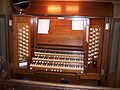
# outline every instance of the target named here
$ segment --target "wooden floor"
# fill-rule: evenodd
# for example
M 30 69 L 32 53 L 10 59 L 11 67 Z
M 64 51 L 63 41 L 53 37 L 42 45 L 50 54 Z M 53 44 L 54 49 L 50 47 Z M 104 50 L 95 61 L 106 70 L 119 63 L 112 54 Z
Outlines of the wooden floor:
M 10 79 L 11 80 L 6 80 L 4 83 L 4 90 L 120 90 L 120 88 L 114 88 L 100 87 L 87 86 L 79 85 L 62 84 L 50 83 L 44 82 L 34 81 L 24 80 Z

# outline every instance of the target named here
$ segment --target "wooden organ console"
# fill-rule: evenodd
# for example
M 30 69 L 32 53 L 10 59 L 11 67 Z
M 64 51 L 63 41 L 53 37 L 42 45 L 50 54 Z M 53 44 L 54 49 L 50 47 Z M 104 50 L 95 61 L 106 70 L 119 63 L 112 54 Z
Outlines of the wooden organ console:
M 70 13 L 71 8 L 68 9 L 68 11 L 59 12 L 59 7 L 57 7 L 52 13 L 48 10 L 51 9 L 55 6 L 51 7 L 48 6 L 54 3 L 57 5 L 61 5 L 61 10 L 63 4 L 64 6 L 71 5 L 72 2 L 55 2 L 53 1 L 49 2 L 45 2 L 30 0 L 32 1 L 31 8 L 27 11 L 23 13 L 27 13 L 25 14 L 15 14 L 12 16 L 13 20 L 13 30 L 12 28 L 13 41 L 12 45 L 13 49 L 13 51 L 14 73 L 24 75 L 24 77 L 26 77 L 30 75 L 35 76 L 36 73 L 42 75 L 39 77 L 42 77 L 42 81 L 44 81 L 45 77 L 48 75 L 55 75 L 53 76 L 61 78 L 60 74 L 63 77 L 67 75 L 71 80 L 71 77 L 80 77 L 76 79 L 80 82 L 79 80 L 82 79 L 100 80 L 101 78 L 101 64 L 103 57 L 103 52 L 105 31 L 110 29 L 111 19 L 111 14 L 107 17 L 101 14 L 96 13 L 92 14 L 88 13 L 84 11 L 81 15 L 79 14 L 83 11 L 76 11 L 71 14 Z M 85 2 L 79 5 L 79 9 L 82 5 L 89 5 L 91 9 L 94 5 L 94 3 L 89 4 Z M 38 3 L 40 6 L 41 11 L 34 11 L 34 9 L 39 7 L 35 4 Z M 111 3 L 106 3 L 109 7 L 109 9 L 113 9 Z M 77 5 L 78 2 L 74 2 L 73 8 L 76 4 Z M 100 6 L 104 6 L 104 2 L 102 5 L 102 2 Z M 48 76 L 48 80 L 49 79 L 51 78 Z M 47 6 L 49 8 L 46 10 Z M 103 11 L 103 13 L 107 14 Z M 78 13 L 77 15 L 76 17 L 76 13 Z M 74 83 L 74 79 L 72 82 Z M 108 13 L 110 13 L 109 10 Z M 57 13 L 58 15 L 55 14 Z M 60 80 L 55 80 L 58 81 Z

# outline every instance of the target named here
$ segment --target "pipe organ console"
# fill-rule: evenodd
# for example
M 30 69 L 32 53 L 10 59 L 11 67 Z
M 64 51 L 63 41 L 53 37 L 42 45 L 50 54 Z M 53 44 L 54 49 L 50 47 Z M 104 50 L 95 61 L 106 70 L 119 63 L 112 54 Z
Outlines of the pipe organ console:
M 51 9 L 50 6 L 48 12 L 45 7 L 51 5 L 52 2 L 48 4 L 47 2 L 43 4 L 43 8 L 41 5 L 40 7 L 44 10 L 40 12 L 34 11 L 32 8 L 31 10 L 26 12 L 28 14 L 14 14 L 12 17 L 13 21 L 12 32 L 13 38 L 12 36 L 13 41 L 12 45 L 13 49 L 13 53 L 14 71 L 17 74 L 21 74 L 25 75 L 28 74 L 32 75 L 36 73 L 44 76 L 47 72 L 47 75 L 55 75 L 55 77 L 59 77 L 59 75 L 63 75 L 63 77 L 67 75 L 71 77 L 74 76 L 76 77 L 79 76 L 79 79 L 83 79 L 100 80 L 101 78 L 101 65 L 103 57 L 104 40 L 105 36 L 106 27 L 109 29 L 110 27 L 111 17 L 107 18 L 103 16 L 101 17 L 88 14 L 88 13 L 84 12 L 82 13 L 87 15 L 85 16 L 79 16 L 81 15 L 76 16 L 73 11 L 73 15 L 69 15 L 69 12 L 64 10 L 64 12 L 58 13 L 59 15 L 54 14 L 54 9 L 52 15 L 49 11 Z M 36 5 L 36 9 L 38 7 L 37 6 L 33 0 L 33 5 Z M 61 1 L 60 5 L 64 4 Z M 110 25 L 106 26 L 106 23 Z M 75 3 L 74 1 L 74 4 L 79 5 Z M 90 17 L 92 16 L 90 15 L 94 16 L 95 17 Z M 57 1 L 56 4 L 58 4 Z M 35 14 L 38 13 L 38 15 Z M 40 13 L 45 13 L 43 14 Z
M 49 48 L 45 49 L 41 48 L 34 51 L 34 55 L 32 59 L 32 63 L 30 65 L 30 69 L 40 70 L 48 72 L 58 72 L 62 73 L 63 72 L 70 73 L 83 74 L 85 71 L 85 53 L 84 51 L 80 51 L 72 50 L 69 48 L 68 47 L 64 49 L 59 49 L 59 46 L 57 50 L 57 48 Z

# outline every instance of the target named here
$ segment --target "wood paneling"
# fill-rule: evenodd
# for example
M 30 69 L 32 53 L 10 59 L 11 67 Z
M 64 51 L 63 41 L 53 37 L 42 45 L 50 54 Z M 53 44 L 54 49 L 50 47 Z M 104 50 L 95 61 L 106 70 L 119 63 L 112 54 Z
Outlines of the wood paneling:
M 4 32 L 6 32 L 6 29 L 5 24 L 6 26 L 5 16 L 4 15 L 0 15 L 0 56 L 2 56 L 6 57 L 6 42 L 7 44 L 6 39 L 6 34 L 8 34 Z
M 50 26 L 49 33 L 47 34 L 37 34 L 37 44 L 46 44 L 61 45 L 70 45 L 79 46 L 83 46 L 84 36 L 84 30 L 72 30 L 72 20 L 64 20 L 54 19 L 50 19 Z
M 112 71 L 115 75 L 112 76 L 112 78 L 115 78 L 114 82 L 116 83 L 112 84 L 114 83 L 110 84 L 111 86 L 115 85 L 115 87 L 119 87 L 120 89 L 120 64 L 119 66 L 120 60 L 120 29 L 119 31 L 120 27 L 120 19 L 116 18 L 118 19 L 115 19 L 115 23 L 114 32 L 113 39 L 114 39 L 112 43 L 115 43 L 113 44 L 114 48 L 113 46 L 112 49 L 111 55 L 113 55 L 113 57 L 111 57 L 111 63 L 110 64 L 111 68 L 110 66 L 110 71 Z M 113 71 L 114 69 L 114 73 Z M 111 81 L 111 78 L 110 79 Z
M 8 13 L 8 15 L 11 11 L 10 2 L 10 0 L 0 0 L 0 14 L 4 14 Z
M 118 4 L 119 3 L 115 4 L 114 5 L 114 18 L 120 18 L 120 3 Z
M 77 2 L 79 1 L 73 2 L 71 1 L 67 2 L 69 1 L 64 2 L 60 1 L 46 1 L 48 2 L 40 1 L 36 1 L 32 0 L 31 3 L 31 5 L 29 9 L 24 12 L 27 14 L 37 14 L 52 15 L 73 15 L 88 16 L 113 16 L 113 7 L 112 3 L 106 3 L 104 2 L 105 3 L 99 2 L 100 3 L 96 2 Z
M 117 72 L 116 83 L 116 87 L 119 87 L 120 89 L 120 64 L 119 66 L 120 60 L 120 40 L 119 38 L 119 43 L 118 56 L 118 63 Z M 119 33 L 120 35 L 120 32 Z
M 9 57 L 8 53 L 9 55 L 8 44 L 8 23 L 9 15 L 8 15 L 10 12 L 11 7 L 10 9 L 10 4 L 9 0 L 0 0 L 0 56 L 6 57 L 4 58 L 8 60 L 9 60 L 8 56 Z M 2 90 L 2 83 L 3 83 L 1 79 L 0 81 L 0 90 Z M 3 69 L 0 69 L 0 72 L 3 72 L 1 70 Z

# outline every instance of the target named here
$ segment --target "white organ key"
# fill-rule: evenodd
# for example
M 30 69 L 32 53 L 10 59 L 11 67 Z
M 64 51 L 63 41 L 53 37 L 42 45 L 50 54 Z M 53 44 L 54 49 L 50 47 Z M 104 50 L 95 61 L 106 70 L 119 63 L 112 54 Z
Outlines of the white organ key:
M 93 36 L 90 36 L 90 40 L 92 37 Z
M 23 38 L 22 40 L 25 41 L 27 40 Z
M 94 28 L 90 28 L 91 32 L 93 29 Z
M 27 48 L 24 46 L 23 44 L 23 48 Z
M 89 43 L 90 47 L 92 44 L 93 43 Z
M 23 35 L 24 38 L 27 36 Z
M 29 32 L 30 29 L 26 29 L 26 32 Z
M 21 28 L 24 30 L 25 30 L 25 27 Z
M 23 35 L 24 34 L 27 32 L 23 31 Z
M 18 45 L 22 47 L 22 44 L 20 44 Z
M 89 41 L 90 42 L 92 42 L 91 38 Z
M 96 28 L 94 29 L 97 31 L 100 29 Z
M 23 30 L 21 29 L 17 29 L 21 32 Z
M 93 34 L 93 32 L 90 32 L 90 34 Z
M 24 40 L 27 42 L 28 44 L 28 40 Z
M 93 30 L 93 33 L 95 33 L 95 30 Z
M 91 53 L 91 51 L 87 51 L 90 53 Z
M 88 60 L 91 60 L 89 57 Z
M 25 48 L 28 50 L 28 47 Z
M 25 34 L 28 35 L 28 33 Z
M 30 37 L 26 36 L 24 37 L 27 39 Z
M 95 34 L 93 34 L 93 37 L 95 37 Z
M 20 36 L 17 37 L 20 39 L 22 39 L 22 37 Z
M 91 47 L 88 48 L 91 49 Z
M 21 42 L 25 45 L 27 43 L 23 42 Z
M 26 54 L 26 56 L 29 56 L 29 54 Z
M 22 36 L 22 33 L 18 33 L 18 34 Z
M 29 26 L 27 25 L 24 26 L 27 28 L 29 28 Z
M 96 35 L 99 35 L 101 33 L 96 33 Z

